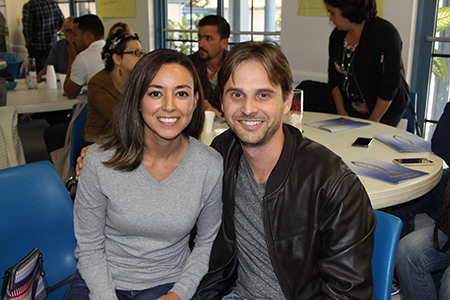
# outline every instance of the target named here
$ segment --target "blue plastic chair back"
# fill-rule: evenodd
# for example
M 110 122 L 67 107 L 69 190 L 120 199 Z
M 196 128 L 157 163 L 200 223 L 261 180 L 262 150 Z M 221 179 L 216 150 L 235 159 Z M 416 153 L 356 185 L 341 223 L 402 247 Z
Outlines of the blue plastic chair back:
M 3 59 L 7 64 L 12 63 L 17 61 L 16 58 L 16 54 L 11 52 L 0 52 L 0 59 Z
M 398 244 L 401 231 L 403 225 L 400 219 L 392 215 L 380 211 L 374 210 L 377 219 L 377 223 L 375 231 L 375 237 L 374 250 L 372 258 L 373 286 L 374 286 L 373 295 L 377 300 L 390 300 L 391 298 L 392 283 Z
M 18 79 L 19 77 L 20 69 L 24 61 L 22 59 L 22 61 L 7 63 L 7 67 L 4 69 L 7 71 L 12 75 L 14 79 Z
M 68 277 L 76 271 L 76 260 L 73 253 L 76 246 L 73 224 L 73 203 L 59 175 L 53 165 L 48 161 L 42 161 L 6 169 L 0 171 L 0 240 L 2 245 L 0 249 L 0 269 L 1 273 L 18 262 L 29 253 L 32 249 L 37 248 L 42 252 L 44 261 L 43 268 L 47 282 L 51 286 Z M 61 300 L 68 286 L 68 283 L 48 295 L 47 300 Z
M 83 140 L 82 138 L 87 118 L 87 108 L 88 106 L 86 105 L 83 110 L 80 114 L 75 120 L 73 124 L 72 131 L 71 148 L 70 159 L 73 172 L 75 175 L 76 160 L 78 156 L 79 152 L 79 149 L 81 145 Z M 73 107 L 73 112 L 75 112 L 77 106 L 82 104 L 75 104 Z
M 407 119 L 408 120 L 407 131 L 413 133 L 413 134 L 417 134 L 416 130 L 416 126 L 415 121 L 416 119 L 413 113 L 410 109 L 409 107 L 407 108 L 406 108 L 403 118 Z M 412 107 L 413 107 L 415 113 L 417 110 L 417 93 L 413 92 L 412 92 L 410 94 L 410 102 Z

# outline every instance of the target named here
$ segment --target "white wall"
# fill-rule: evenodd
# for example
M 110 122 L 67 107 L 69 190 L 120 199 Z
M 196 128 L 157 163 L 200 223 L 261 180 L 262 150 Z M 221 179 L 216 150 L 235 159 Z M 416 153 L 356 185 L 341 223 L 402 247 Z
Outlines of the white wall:
M 283 1 L 282 14 L 281 47 L 288 58 L 290 62 L 295 82 L 298 83 L 305 79 L 309 79 L 326 82 L 327 78 L 328 40 L 330 34 L 333 28 L 327 17 L 319 17 L 297 16 L 297 1 L 288 1 Z M 417 0 L 385 0 L 383 17 L 393 23 L 400 33 L 403 41 L 403 59 L 407 75 L 407 82 L 410 78 L 414 42 Z

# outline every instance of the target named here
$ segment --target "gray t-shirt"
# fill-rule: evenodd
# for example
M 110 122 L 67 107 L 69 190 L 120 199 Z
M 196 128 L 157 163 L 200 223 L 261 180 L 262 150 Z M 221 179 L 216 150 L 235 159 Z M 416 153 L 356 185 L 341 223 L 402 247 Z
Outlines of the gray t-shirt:
M 258 184 L 255 180 L 244 155 L 242 155 L 238 173 L 236 189 L 235 220 L 235 224 L 238 261 L 238 278 L 231 294 L 236 294 L 245 299 L 286 299 L 279 284 L 271 262 L 265 238 L 262 216 L 262 209 L 261 202 L 265 192 L 266 183 Z
M 107 160 L 113 155 L 114 150 L 102 151 L 96 143 L 88 149 L 84 162 L 84 166 L 80 178 L 74 208 L 74 222 L 77 244 L 75 255 L 78 261 L 78 270 L 89 288 L 91 300 L 103 299 L 108 300 L 117 299 L 115 290 L 142 290 L 167 283 L 176 282 L 172 290 L 182 299 L 191 299 L 203 275 L 207 272 L 211 248 L 221 222 L 222 206 L 221 196 L 222 188 L 223 162 L 219 153 L 195 139 L 190 137 L 190 144 L 181 162 L 169 176 L 160 182 L 153 177 L 142 163 L 138 168 L 130 172 L 123 172 L 104 166 L 102 162 Z M 194 250 L 191 252 L 188 245 L 191 229 L 197 224 Z

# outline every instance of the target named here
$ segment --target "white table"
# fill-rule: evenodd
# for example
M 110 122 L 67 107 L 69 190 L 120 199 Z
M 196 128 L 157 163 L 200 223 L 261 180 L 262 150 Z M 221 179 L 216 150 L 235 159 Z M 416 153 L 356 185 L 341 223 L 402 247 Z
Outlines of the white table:
M 7 106 L 14 106 L 17 110 L 18 114 L 47 112 L 72 109 L 73 105 L 78 103 L 87 101 L 87 96 L 79 96 L 75 99 L 70 100 L 65 96 L 63 96 L 63 90 L 60 83 L 58 81 L 58 89 L 48 89 L 46 83 L 42 82 L 38 84 L 38 89 L 34 89 L 30 90 L 26 88 L 25 79 L 16 80 L 18 84 L 16 88 L 7 92 Z
M 403 130 L 382 124 L 366 121 L 372 124 L 369 126 L 343 131 L 331 133 L 326 131 L 303 125 L 303 129 L 305 136 L 327 147 L 340 156 L 345 162 L 365 157 L 371 157 L 382 161 L 391 162 L 393 158 L 403 158 L 426 157 L 435 162 L 434 166 L 410 167 L 411 168 L 429 173 L 430 174 L 414 179 L 405 181 L 398 184 L 391 184 L 364 176 L 358 176 L 366 189 L 369 195 L 373 208 L 378 209 L 387 207 L 406 202 L 416 198 L 426 193 L 436 186 L 439 182 L 442 174 L 442 159 L 432 153 L 401 153 L 379 141 L 375 140 L 369 148 L 352 147 L 351 145 L 357 137 L 372 137 L 376 134 L 383 133 L 409 135 L 410 133 Z M 304 112 L 304 123 L 335 118 L 339 116 L 322 113 Z M 202 133 L 201 141 L 209 145 L 214 137 L 214 132 L 209 133 Z M 215 123 L 213 128 L 227 128 L 226 124 L 221 124 Z

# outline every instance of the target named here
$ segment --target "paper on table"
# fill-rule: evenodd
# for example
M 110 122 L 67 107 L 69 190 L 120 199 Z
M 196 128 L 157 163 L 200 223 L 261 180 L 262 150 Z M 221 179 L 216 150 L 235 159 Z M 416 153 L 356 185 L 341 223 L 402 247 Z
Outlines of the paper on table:
M 395 164 L 382 161 L 368 157 L 363 158 L 346 162 L 347 164 L 355 173 L 393 184 L 396 184 L 403 181 L 415 178 L 429 174 L 425 172 L 419 171 L 401 166 Z
M 338 118 L 334 119 L 331 119 L 313 122 L 307 123 L 305 123 L 305 125 L 316 128 L 331 132 L 335 132 L 340 131 L 356 128 L 364 126 L 368 126 L 371 124 L 370 123 L 351 120 L 352 119 L 342 118 Z
M 384 134 L 378 134 L 373 137 L 381 141 L 387 145 L 401 152 L 431 152 L 431 144 L 423 139 L 417 136 L 413 135 L 406 135 Z

